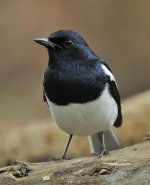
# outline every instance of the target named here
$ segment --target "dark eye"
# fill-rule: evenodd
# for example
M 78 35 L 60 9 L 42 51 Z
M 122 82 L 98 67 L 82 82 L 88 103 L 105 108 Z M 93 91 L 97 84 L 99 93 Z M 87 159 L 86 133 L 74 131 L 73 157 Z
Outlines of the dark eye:
M 66 40 L 64 43 L 65 46 L 69 48 L 70 47 L 71 47 L 73 43 L 72 42 L 71 40 Z

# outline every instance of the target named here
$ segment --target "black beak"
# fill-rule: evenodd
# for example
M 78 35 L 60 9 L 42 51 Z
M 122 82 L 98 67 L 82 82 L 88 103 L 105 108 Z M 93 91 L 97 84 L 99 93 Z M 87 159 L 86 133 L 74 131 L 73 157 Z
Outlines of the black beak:
M 42 45 L 48 48 L 53 48 L 54 50 L 55 44 L 48 40 L 48 38 L 37 38 L 33 40 L 36 42 L 37 42 L 37 43 Z

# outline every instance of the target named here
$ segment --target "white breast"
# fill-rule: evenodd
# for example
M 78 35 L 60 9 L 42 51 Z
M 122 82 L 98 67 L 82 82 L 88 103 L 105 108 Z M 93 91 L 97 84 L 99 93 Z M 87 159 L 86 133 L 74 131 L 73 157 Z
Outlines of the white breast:
M 64 131 L 70 134 L 81 136 L 84 136 L 91 135 L 98 132 L 108 130 L 110 126 L 114 123 L 117 117 L 118 111 L 117 105 L 113 98 L 111 96 L 108 91 L 108 86 L 107 84 L 101 96 L 96 100 L 88 103 L 81 104 L 73 103 L 75 104 L 70 104 L 66 106 L 61 106 L 53 104 L 55 103 L 50 102 L 46 95 L 46 97 L 52 116 L 58 126 Z

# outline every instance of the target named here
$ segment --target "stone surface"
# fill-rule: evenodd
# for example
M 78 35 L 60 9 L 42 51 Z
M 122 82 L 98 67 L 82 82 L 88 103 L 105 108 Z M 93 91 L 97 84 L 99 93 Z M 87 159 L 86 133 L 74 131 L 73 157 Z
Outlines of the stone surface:
M 140 184 L 149 185 L 150 183 L 150 141 L 147 141 L 133 146 L 110 152 L 110 155 L 100 158 L 96 156 L 91 156 L 62 161 L 54 161 L 50 160 L 49 162 L 41 163 L 31 163 L 18 161 L 14 162 L 14 165 L 6 167 L 0 169 L 0 185 L 42 185 L 46 185 L 53 184 L 57 185 L 71 184 L 75 185 L 79 184 L 96 185 L 100 184 L 105 185 L 109 184 L 114 185 L 114 184 L 121 185 L 133 184 L 134 185 Z

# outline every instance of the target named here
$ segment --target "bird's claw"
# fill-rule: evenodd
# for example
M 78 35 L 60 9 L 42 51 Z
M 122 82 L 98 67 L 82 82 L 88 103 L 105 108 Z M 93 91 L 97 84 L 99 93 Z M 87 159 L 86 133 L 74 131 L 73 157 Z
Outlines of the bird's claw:
M 97 156 L 98 158 L 102 158 L 101 157 L 109 155 L 110 157 L 110 153 L 109 152 L 105 150 L 102 150 L 96 153 L 94 153 L 91 155 Z
M 51 158 L 52 161 L 59 161 L 57 162 L 61 161 L 70 160 L 72 158 L 63 157 L 59 157 L 61 158 Z
M 105 156 L 109 155 L 110 156 L 109 152 L 105 150 L 103 150 L 101 151 L 96 155 L 100 158 L 103 156 Z

